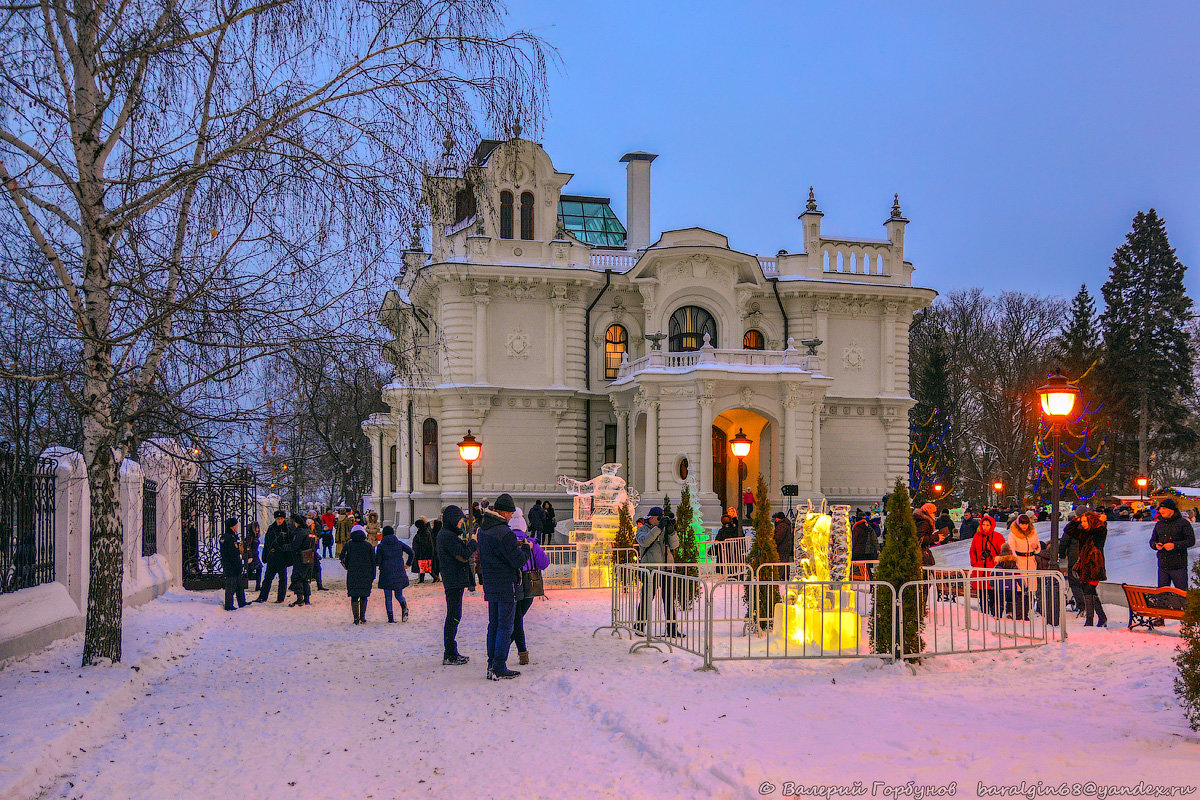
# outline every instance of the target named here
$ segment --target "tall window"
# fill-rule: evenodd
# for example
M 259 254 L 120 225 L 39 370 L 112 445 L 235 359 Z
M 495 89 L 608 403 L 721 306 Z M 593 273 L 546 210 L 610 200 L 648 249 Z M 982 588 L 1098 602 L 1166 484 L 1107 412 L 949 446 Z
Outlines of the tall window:
M 669 322 L 669 350 L 675 352 L 697 351 L 704 343 L 703 338 L 706 333 L 710 336 L 710 344 L 714 347 L 718 346 L 716 324 L 711 314 L 702 308 L 695 306 L 683 306 L 673 313 Z
M 505 239 L 513 239 L 513 194 L 507 190 L 500 193 L 500 238 Z
M 615 380 L 618 376 L 618 371 L 624 355 L 628 350 L 628 339 L 626 329 L 620 325 L 612 325 L 607 329 L 605 349 L 605 380 Z
M 765 338 L 761 332 L 752 328 L 745 333 L 743 341 L 743 349 L 748 350 L 765 350 Z
M 397 487 L 397 445 L 391 445 L 389 451 L 389 463 L 387 487 L 388 491 L 396 491 Z
M 528 191 L 521 194 L 520 219 L 520 238 L 523 240 L 534 240 L 534 195 Z
M 422 482 L 426 484 L 438 484 L 438 424 L 433 418 L 427 418 L 422 425 Z
M 455 194 L 455 214 L 454 223 L 456 224 L 475 216 L 476 212 L 476 204 L 473 192 L 469 189 L 462 189 Z
M 604 425 L 604 463 L 615 463 L 617 459 L 617 425 Z

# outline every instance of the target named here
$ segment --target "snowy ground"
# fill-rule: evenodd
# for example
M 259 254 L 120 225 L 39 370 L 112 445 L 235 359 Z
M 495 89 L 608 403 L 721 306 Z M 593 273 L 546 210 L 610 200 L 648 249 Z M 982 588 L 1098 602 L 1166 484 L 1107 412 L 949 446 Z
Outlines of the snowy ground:
M 124 664 L 80 671 L 77 637 L 0 667 L 0 798 L 243 798 L 758 797 L 763 782 L 852 785 L 958 782 L 956 796 L 975 796 L 979 781 L 997 784 L 1063 780 L 1135 785 L 1140 781 L 1200 787 L 1200 740 L 1187 729 L 1171 690 L 1176 635 L 1071 627 L 1069 644 L 1018 653 L 932 659 L 914 670 L 867 661 L 844 663 L 722 663 L 718 674 L 695 672 L 699 659 L 686 654 L 627 653 L 628 642 L 590 633 L 609 619 L 608 591 L 558 591 L 532 609 L 527 625 L 534 662 L 517 681 L 485 682 L 482 645 L 487 611 L 480 597 L 468 595 L 459 645 L 473 660 L 467 667 L 441 667 L 441 586 L 410 589 L 411 623 L 387 625 L 379 593 L 372 595 L 368 626 L 354 628 L 340 579 L 330 577 L 335 591 L 315 593 L 313 606 L 297 610 L 270 603 L 231 613 L 222 612 L 217 593 L 174 592 L 126 615 Z

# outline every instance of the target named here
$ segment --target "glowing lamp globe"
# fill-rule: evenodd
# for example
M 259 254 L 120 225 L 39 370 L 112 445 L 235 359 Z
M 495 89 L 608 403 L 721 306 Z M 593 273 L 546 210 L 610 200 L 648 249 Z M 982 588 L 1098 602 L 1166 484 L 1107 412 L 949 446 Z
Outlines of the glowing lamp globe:
M 749 455 L 752 443 L 752 440 L 744 434 L 743 430 L 740 427 L 738 432 L 729 442 L 733 455 L 738 458 L 744 458 Z
M 943 491 L 943 486 L 940 484 L 936 484 L 932 487 L 934 491 L 940 493 Z
M 998 492 L 1003 490 L 1003 485 L 1001 481 L 997 481 L 993 483 L 993 489 Z
M 1137 477 L 1135 483 L 1139 488 L 1144 489 L 1148 486 L 1148 479 L 1144 477 Z
M 481 445 L 472 435 L 469 429 L 467 433 L 464 437 L 458 444 L 459 453 L 461 459 L 469 464 L 473 464 L 481 456 Z
M 1048 378 L 1046 383 L 1037 390 L 1044 415 L 1051 421 L 1056 421 L 1064 419 L 1072 414 L 1080 390 L 1070 382 L 1057 368 Z

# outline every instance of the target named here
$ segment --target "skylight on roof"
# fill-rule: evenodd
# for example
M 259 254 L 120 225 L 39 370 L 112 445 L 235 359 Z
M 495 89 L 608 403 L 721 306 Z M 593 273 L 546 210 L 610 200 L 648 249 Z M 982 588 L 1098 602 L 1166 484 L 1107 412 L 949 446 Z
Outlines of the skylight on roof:
M 621 248 L 625 246 L 626 230 L 609 206 L 608 198 L 587 197 L 562 195 L 559 205 L 559 220 L 565 229 L 578 239 L 592 246 Z

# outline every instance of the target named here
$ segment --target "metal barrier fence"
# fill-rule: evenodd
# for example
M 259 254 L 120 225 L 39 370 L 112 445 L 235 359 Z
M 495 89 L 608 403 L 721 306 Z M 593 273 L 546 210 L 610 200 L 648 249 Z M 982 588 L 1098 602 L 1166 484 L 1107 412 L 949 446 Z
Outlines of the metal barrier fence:
M 909 659 L 961 653 L 1027 649 L 1067 639 L 1065 581 L 1061 573 L 1049 571 L 959 570 L 930 568 L 931 577 L 906 584 L 900 588 L 899 631 L 904 629 L 905 608 L 915 607 L 923 621 L 922 648 L 914 652 L 900 637 L 901 658 Z
M 157 555 L 157 533 L 156 529 L 157 513 L 157 496 L 158 488 L 156 480 L 145 479 L 143 486 L 142 514 L 143 518 L 142 557 Z
M 56 495 L 55 481 L 56 459 L 42 458 L 23 462 L 5 448 L 0 450 L 0 593 L 6 593 L 55 581 L 55 532 L 54 527 Z
M 695 654 L 704 660 L 701 669 L 714 669 L 715 661 L 844 658 L 912 659 L 937 655 L 1030 648 L 1066 640 L 1064 579 L 1055 572 L 1007 572 L 983 574 L 978 570 L 926 569 L 931 577 L 903 584 L 898 593 L 883 581 L 807 581 L 786 578 L 770 579 L 729 578 L 716 569 L 695 568 L 701 575 L 681 574 L 680 565 L 624 563 L 613 567 L 611 624 L 597 628 L 636 639 L 629 652 L 662 646 Z M 923 621 L 920 650 L 913 650 L 903 640 L 905 604 L 916 608 Z M 756 571 L 760 576 L 765 568 L 791 568 L 789 564 L 765 564 Z
M 704 543 L 706 546 L 702 560 L 717 563 L 746 563 L 751 539 L 747 537 L 737 537 L 720 541 L 713 541 Z
M 550 559 L 548 567 L 542 571 L 544 588 L 548 590 L 576 588 L 607 588 L 612 585 L 614 565 L 621 563 L 636 562 L 636 548 L 610 548 L 598 543 L 549 545 L 542 548 Z

